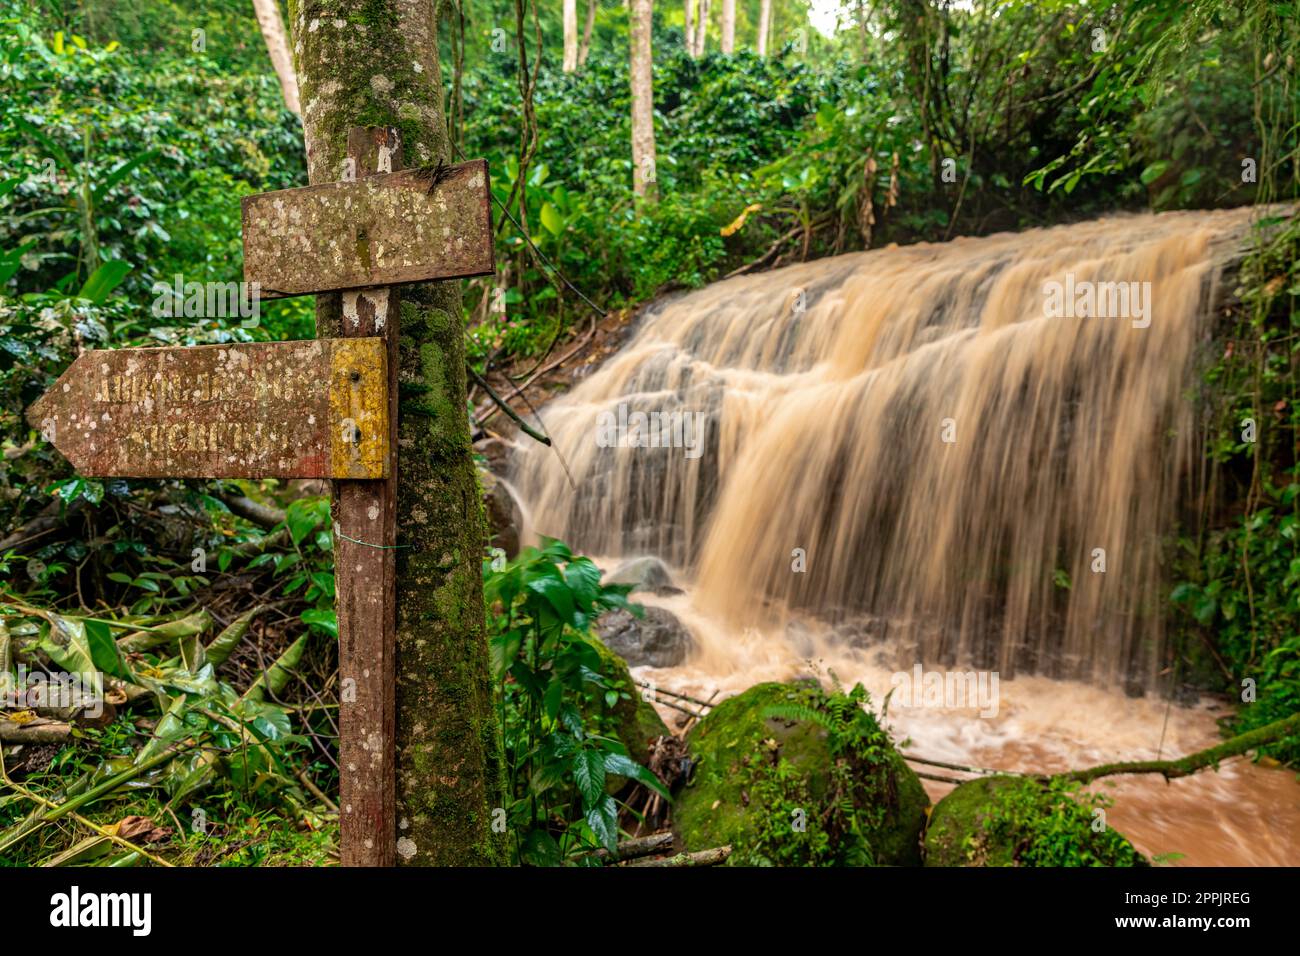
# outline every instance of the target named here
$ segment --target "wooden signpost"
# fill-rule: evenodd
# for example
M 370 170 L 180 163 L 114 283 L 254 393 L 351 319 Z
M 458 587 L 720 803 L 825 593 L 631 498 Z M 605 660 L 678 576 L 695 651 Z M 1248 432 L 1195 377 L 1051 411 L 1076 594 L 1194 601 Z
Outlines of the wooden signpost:
M 252 477 L 383 478 L 389 471 L 388 359 L 383 338 L 87 351 L 78 357 L 46 394 L 28 409 L 28 419 L 84 475 L 146 477 Z
M 343 337 L 291 342 L 90 351 L 81 355 L 47 393 L 28 410 L 28 420 L 86 476 L 334 478 L 335 566 L 340 659 L 340 843 L 344 865 L 392 865 L 396 840 L 394 708 L 398 289 L 400 284 L 491 274 L 494 270 L 487 162 L 403 171 L 396 129 L 350 129 L 344 181 L 247 197 L 243 201 L 245 280 L 260 283 L 265 297 L 337 292 L 342 294 Z

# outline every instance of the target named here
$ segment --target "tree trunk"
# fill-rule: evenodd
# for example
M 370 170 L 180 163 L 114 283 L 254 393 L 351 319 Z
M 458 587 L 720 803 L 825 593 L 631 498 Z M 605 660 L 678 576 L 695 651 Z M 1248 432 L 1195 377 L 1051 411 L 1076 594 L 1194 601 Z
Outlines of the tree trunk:
M 757 51 L 759 56 L 767 56 L 768 39 L 771 17 L 771 0 L 761 0 L 759 21 L 757 37 Z
M 276 0 L 253 0 L 254 11 L 273 67 L 278 77 L 286 107 L 296 115 L 301 115 L 298 85 L 286 39 L 284 27 Z
M 865 8 L 865 0 L 856 0 L 856 18 L 858 27 L 862 61 L 866 62 L 868 47 L 868 39 L 867 12 Z
M 695 47 L 694 54 L 698 58 L 705 53 L 706 46 L 707 30 L 710 8 L 710 0 L 699 0 L 696 23 Z
M 630 38 L 631 56 L 630 82 L 631 88 L 631 129 L 633 172 L 633 186 L 635 195 L 653 201 L 657 194 L 656 158 L 653 119 L 653 88 L 651 34 L 653 9 L 651 0 L 631 0 Z
M 588 0 L 586 19 L 578 54 L 578 69 L 585 67 L 589 53 L 597 10 L 597 0 Z
M 567 73 L 574 72 L 578 65 L 577 0 L 563 0 L 562 7 L 563 35 L 563 49 L 562 70 Z
M 684 46 L 689 56 L 695 57 L 695 36 L 694 32 L 695 12 L 695 7 L 698 0 L 684 0 Z
M 463 323 L 459 282 L 402 286 L 399 319 L 398 375 L 401 397 L 397 447 L 396 654 L 396 862 L 412 865 L 492 865 L 504 860 L 504 836 L 492 833 L 492 810 L 501 805 L 503 780 L 499 731 L 492 708 L 481 579 L 482 523 L 479 490 L 469 444 Z M 342 180 L 349 127 L 364 125 L 397 127 L 406 166 L 427 166 L 449 160 L 438 52 L 438 26 L 444 0 L 291 0 L 290 13 L 295 57 L 305 108 L 303 118 L 310 183 Z M 323 338 L 341 333 L 341 295 L 317 296 L 317 334 Z
M 652 15 L 652 0 L 631 0 L 631 126 L 634 194 L 653 202 L 657 194 L 655 167 L 656 159 L 653 120 L 653 93 L 651 37 Z
M 734 53 L 735 39 L 736 9 L 736 0 L 722 0 L 721 33 L 721 51 L 725 54 L 729 55 Z

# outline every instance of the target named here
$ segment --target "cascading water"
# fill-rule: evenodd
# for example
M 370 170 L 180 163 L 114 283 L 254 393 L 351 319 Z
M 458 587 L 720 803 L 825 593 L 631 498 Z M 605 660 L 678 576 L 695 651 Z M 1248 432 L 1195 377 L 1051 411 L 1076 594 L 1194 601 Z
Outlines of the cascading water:
M 722 283 L 678 300 L 647 319 L 631 344 L 569 396 L 548 406 L 545 421 L 579 488 L 571 494 L 561 463 L 543 449 L 525 448 L 515 458 L 513 479 L 539 529 L 597 554 L 654 553 L 689 572 L 699 606 L 741 626 L 760 625 L 795 608 L 835 621 L 865 611 L 923 660 L 1113 680 L 1122 675 L 1145 683 L 1158 667 L 1160 646 L 1159 540 L 1195 447 L 1193 409 L 1185 394 L 1215 277 L 1208 256 L 1216 236 L 1240 234 L 1245 212 L 1146 216 L 845 256 Z M 693 458 L 680 448 L 600 447 L 597 416 L 703 411 L 705 445 Z M 1100 286 L 1100 301 L 1091 311 L 1079 296 Z
M 889 690 L 888 675 L 915 662 L 1024 672 L 996 721 L 966 713 L 900 712 L 901 729 L 940 754 L 1041 770 L 1088 763 L 1085 756 L 1167 756 L 1214 735 L 1204 709 L 1164 725 L 1162 701 L 1127 701 L 1122 691 L 1152 686 L 1164 665 L 1162 550 L 1178 501 L 1189 499 L 1199 441 L 1194 403 L 1197 348 L 1207 342 L 1220 253 L 1243 240 L 1251 213 L 1237 210 L 1119 217 L 1057 228 L 852 254 L 719 283 L 668 303 L 646 317 L 627 346 L 569 394 L 547 405 L 542 416 L 577 488 L 554 453 L 530 443 L 514 450 L 509 475 L 534 530 L 605 558 L 650 553 L 676 569 L 689 594 L 661 600 L 695 632 L 695 652 L 673 675 L 685 686 L 733 690 L 790 673 L 802 659 L 818 658 L 846 681 L 863 680 L 878 701 Z M 1058 729 L 1064 699 L 1089 709 L 1063 737 Z M 649 433 L 653 414 L 678 416 L 677 432 Z M 692 435 L 690 416 L 699 412 L 703 433 Z

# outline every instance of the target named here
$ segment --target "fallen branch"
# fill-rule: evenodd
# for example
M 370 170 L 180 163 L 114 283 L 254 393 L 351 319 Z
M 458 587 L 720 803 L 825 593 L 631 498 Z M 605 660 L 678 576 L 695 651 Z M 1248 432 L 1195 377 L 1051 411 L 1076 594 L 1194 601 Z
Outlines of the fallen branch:
M 959 785 L 969 781 L 958 778 L 941 775 L 917 770 L 912 771 L 917 777 L 935 781 Z
M 697 719 L 699 719 L 703 716 L 699 713 L 672 701 L 663 699 L 656 696 L 656 702 L 662 705 L 678 711 Z
M 1059 778 L 1086 783 L 1102 777 L 1123 774 L 1160 773 L 1167 781 L 1192 774 L 1207 767 L 1215 766 L 1223 760 L 1273 742 L 1291 733 L 1300 732 L 1300 712 L 1232 738 L 1220 744 L 1175 760 L 1133 761 L 1101 765 L 1096 767 L 1053 775 Z
M 975 767 L 924 758 L 901 752 L 900 756 L 906 761 L 925 765 L 983 775 L 1018 775 L 1013 771 L 1006 771 Z
M 711 699 L 707 701 L 684 694 L 660 687 L 647 681 L 639 680 L 633 680 L 637 685 L 643 687 L 653 689 L 656 694 L 662 694 L 693 703 L 706 707 L 712 707 Z M 716 691 L 714 695 L 716 698 Z
M 286 515 L 284 511 L 276 507 L 258 502 L 246 496 L 230 494 L 222 494 L 221 499 L 233 514 L 266 529 L 272 528 L 284 522 Z
M 673 838 L 671 832 L 661 832 L 620 842 L 617 846 L 616 851 L 612 854 L 607 850 L 602 848 L 596 852 L 596 856 L 602 859 L 613 858 L 619 860 L 627 860 L 668 851 L 672 848 Z
M 86 499 L 80 497 L 66 507 L 62 499 L 56 498 L 25 524 L 0 540 L 0 554 L 10 551 L 22 553 L 37 539 L 55 530 L 62 528 L 72 516 L 82 511 L 87 505 Z
M 630 867 L 695 867 L 714 866 L 722 863 L 731 855 L 732 849 L 730 845 L 719 847 L 691 853 L 681 853 L 671 857 L 650 859 L 640 859 L 622 865 Z
M 0 742 L 11 744 L 58 744 L 70 739 L 72 729 L 69 723 L 62 721 L 47 720 L 39 718 L 25 723 L 0 719 Z

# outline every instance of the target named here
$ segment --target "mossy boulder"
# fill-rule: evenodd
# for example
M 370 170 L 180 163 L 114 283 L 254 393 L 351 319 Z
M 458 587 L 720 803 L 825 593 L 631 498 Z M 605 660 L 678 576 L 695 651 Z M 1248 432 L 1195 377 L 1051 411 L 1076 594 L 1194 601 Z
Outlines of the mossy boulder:
M 1025 777 L 989 776 L 961 784 L 934 806 L 925 838 L 925 866 L 1146 866 L 1149 862 L 1118 832 L 1102 824 L 1109 801 L 1102 795 L 1080 791 L 1079 787 L 1059 780 L 1048 783 Z
M 918 865 L 927 798 L 915 773 L 901 760 L 888 735 L 864 707 L 868 698 L 860 686 L 849 693 L 826 694 L 814 681 L 763 683 L 719 704 L 686 737 L 693 768 L 691 780 L 674 799 L 673 828 L 678 847 L 691 852 L 731 844 L 733 865 Z

